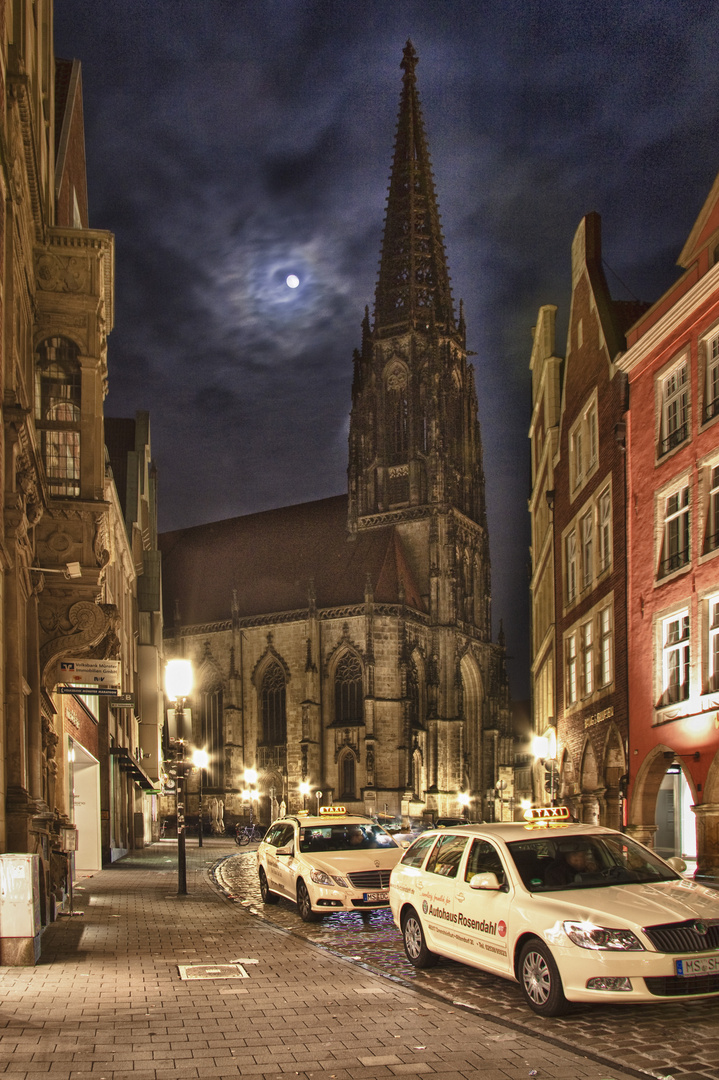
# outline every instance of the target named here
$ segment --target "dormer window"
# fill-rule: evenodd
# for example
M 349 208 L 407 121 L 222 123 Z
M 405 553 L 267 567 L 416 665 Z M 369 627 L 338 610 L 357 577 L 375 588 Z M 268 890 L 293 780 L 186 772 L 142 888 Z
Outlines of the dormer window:
M 81 371 L 77 346 L 66 338 L 56 337 L 42 341 L 36 350 L 36 391 L 35 412 L 38 429 L 40 433 L 42 455 L 50 495 L 59 498 L 80 497 L 80 431 L 81 409 Z

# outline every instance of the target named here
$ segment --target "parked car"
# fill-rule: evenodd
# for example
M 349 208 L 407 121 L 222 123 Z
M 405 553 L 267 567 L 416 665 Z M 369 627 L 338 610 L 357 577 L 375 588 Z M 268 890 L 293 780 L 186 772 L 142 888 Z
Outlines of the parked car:
M 306 922 L 315 921 L 333 911 L 367 911 L 388 906 L 390 872 L 404 850 L 383 827 L 366 817 L 347 814 L 343 807 L 321 807 L 317 817 L 306 814 L 289 815 L 271 825 L 257 851 L 258 874 L 263 901 L 272 904 L 283 896 L 297 903 L 300 916 Z
M 443 828 L 424 833 L 405 851 L 390 877 L 390 901 L 394 922 L 402 931 L 406 956 L 417 967 L 430 966 L 441 955 L 518 982 L 527 1004 L 539 1015 L 556 1015 L 566 1010 L 568 1002 L 633 1003 L 719 996 L 719 893 L 681 876 L 686 865 L 679 859 L 665 860 L 624 834 L 610 829 L 570 822 L 569 812 L 553 806 L 549 820 L 540 814 L 525 823 L 487 824 Z

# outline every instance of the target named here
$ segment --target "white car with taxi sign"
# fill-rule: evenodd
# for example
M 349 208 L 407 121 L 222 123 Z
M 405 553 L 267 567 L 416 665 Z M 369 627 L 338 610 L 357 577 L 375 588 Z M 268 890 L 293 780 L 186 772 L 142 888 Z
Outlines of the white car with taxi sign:
M 719 995 L 719 892 L 680 876 L 686 865 L 680 859 L 664 860 L 623 833 L 606 828 L 572 822 L 566 808 L 554 807 L 530 812 L 527 823 L 480 824 L 425 832 L 405 851 L 390 877 L 390 904 L 395 924 L 401 929 L 407 958 L 417 967 L 431 966 L 441 955 L 518 982 L 527 1004 L 539 1015 L 560 1015 L 571 1002 L 628 1003 L 686 1000 Z
M 343 806 L 321 807 L 319 815 L 314 816 L 304 813 L 286 816 L 271 825 L 257 851 L 258 874 L 263 902 L 270 904 L 284 897 L 296 902 L 300 916 L 306 922 L 316 921 L 332 911 L 362 912 L 389 907 L 389 874 L 404 850 L 387 831 L 367 817 L 348 814 Z

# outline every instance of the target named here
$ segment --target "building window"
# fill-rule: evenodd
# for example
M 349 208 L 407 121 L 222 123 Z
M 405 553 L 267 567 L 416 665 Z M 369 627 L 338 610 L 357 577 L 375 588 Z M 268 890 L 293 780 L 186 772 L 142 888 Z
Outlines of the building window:
M 704 414 L 705 421 L 711 419 L 719 413 L 719 334 L 716 334 L 706 342 L 706 349 L 707 361 L 705 391 Z
M 340 797 L 343 799 L 355 799 L 356 795 L 356 778 L 355 759 L 353 754 L 349 751 L 345 752 L 340 761 L 339 774 Z
M 61 498 L 80 497 L 80 431 L 81 409 L 81 372 L 77 347 L 66 338 L 48 338 L 39 345 L 36 354 L 36 402 L 35 413 L 41 440 L 41 450 L 50 495 Z
M 581 520 L 582 554 L 582 580 L 583 588 L 585 589 L 591 586 L 593 577 L 593 518 L 591 510 Z
M 335 723 L 340 724 L 361 724 L 364 718 L 363 705 L 362 670 L 360 660 L 354 652 L 345 652 L 338 662 L 335 671 Z
M 571 603 L 576 599 L 578 570 L 577 561 L 577 548 L 576 533 L 573 529 L 566 538 L 566 582 L 567 602 Z
M 708 503 L 707 525 L 705 538 L 704 551 L 706 553 L 716 550 L 719 545 L 719 465 L 715 465 L 709 470 L 710 484 Z
M 709 600 L 708 608 L 709 612 L 708 657 L 708 691 L 713 692 L 719 690 L 719 598 L 714 597 Z
M 593 674 L 593 645 L 592 622 L 587 622 L 581 628 L 582 670 L 583 694 L 585 697 L 591 695 L 594 689 Z
M 686 361 L 677 367 L 662 380 L 662 434 L 660 446 L 660 454 L 665 454 L 685 440 L 688 436 L 689 389 L 688 378 L 688 366 Z
M 278 661 L 273 661 L 265 670 L 262 680 L 260 696 L 261 700 L 262 737 L 264 746 L 282 746 L 286 744 L 286 683 L 284 671 Z
M 663 621 L 663 686 L 661 705 L 670 705 L 689 698 L 690 652 L 689 636 L 690 630 L 688 612 L 681 612 Z
M 568 704 L 574 704 L 577 700 L 577 647 L 576 634 L 572 633 L 566 638 L 566 674 L 567 700 Z
M 665 498 L 663 538 L 659 577 L 663 577 L 688 564 L 689 560 L 689 489 L 687 484 Z
M 598 462 L 598 442 L 597 409 L 596 400 L 592 400 L 585 408 L 573 425 L 569 439 L 570 463 L 570 476 L 573 491 L 579 488 L 593 472 Z
M 598 504 L 598 517 L 599 521 L 598 536 L 598 550 L 599 572 L 603 572 L 608 569 L 611 563 L 612 537 L 611 492 L 609 487 L 600 493 Z
M 406 374 L 402 371 L 393 371 L 387 380 L 386 389 L 386 407 L 388 447 L 389 464 L 407 461 L 408 444 L 409 411 Z
M 613 633 L 611 609 L 607 607 L 599 611 L 599 679 L 600 685 L 606 687 L 613 681 Z

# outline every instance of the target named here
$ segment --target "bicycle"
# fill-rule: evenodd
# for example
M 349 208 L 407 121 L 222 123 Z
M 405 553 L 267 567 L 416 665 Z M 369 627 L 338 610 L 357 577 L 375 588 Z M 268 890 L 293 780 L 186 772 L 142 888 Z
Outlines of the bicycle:
M 253 823 L 254 824 L 242 826 L 238 825 L 237 827 L 235 839 L 238 846 L 244 846 L 252 842 L 260 842 L 263 838 L 265 830 L 260 825 Z

